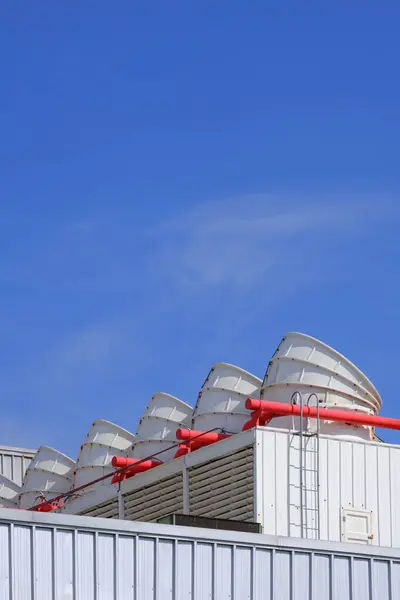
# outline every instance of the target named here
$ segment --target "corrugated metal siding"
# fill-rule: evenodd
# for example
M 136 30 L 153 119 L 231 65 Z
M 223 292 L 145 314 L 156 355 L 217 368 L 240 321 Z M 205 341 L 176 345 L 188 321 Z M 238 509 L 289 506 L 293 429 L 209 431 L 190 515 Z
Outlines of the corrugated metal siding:
M 211 517 L 218 517 L 245 521 L 254 519 L 253 484 L 253 445 L 223 457 L 193 467 L 188 470 L 189 486 L 189 514 Z
M 373 545 L 400 547 L 400 470 L 400 447 L 363 443 L 320 437 L 319 448 L 319 480 L 321 539 L 341 542 L 342 518 L 342 508 L 372 511 L 372 531 L 374 535 Z M 299 486 L 299 437 L 287 432 L 259 429 L 257 433 L 256 506 L 259 520 L 267 534 L 300 537 Z M 316 504 L 315 455 L 306 451 L 304 455 L 304 462 L 309 470 L 305 477 L 309 514 L 316 518 L 313 508 Z M 314 444 L 312 437 L 305 443 Z M 311 527 L 309 537 L 313 537 Z
M 0 474 L 14 481 L 21 486 L 25 472 L 35 454 L 35 450 L 28 450 L 10 447 L 0 447 Z
M 400 597 L 400 552 L 384 550 L 381 555 L 355 551 L 350 545 L 284 540 L 263 536 L 118 522 L 108 522 L 104 520 L 54 515 L 29 515 L 35 522 L 25 523 L 21 512 L 16 519 L 7 518 L 9 511 L 0 510 L 0 600 L 395 600 Z

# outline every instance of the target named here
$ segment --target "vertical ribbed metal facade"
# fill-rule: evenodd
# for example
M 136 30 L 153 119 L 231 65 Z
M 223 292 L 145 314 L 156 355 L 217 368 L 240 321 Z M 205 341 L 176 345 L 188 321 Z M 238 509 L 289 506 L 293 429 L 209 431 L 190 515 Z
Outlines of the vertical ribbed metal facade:
M 93 518 L 38 514 L 0 509 L 0 600 L 395 600 L 400 598 L 400 551 L 357 547 L 353 545 L 293 540 L 260 535 L 167 526 Z
M 12 480 L 19 485 L 21 485 L 26 470 L 36 452 L 35 450 L 10 447 L 4 447 L 0 446 L 0 474 Z

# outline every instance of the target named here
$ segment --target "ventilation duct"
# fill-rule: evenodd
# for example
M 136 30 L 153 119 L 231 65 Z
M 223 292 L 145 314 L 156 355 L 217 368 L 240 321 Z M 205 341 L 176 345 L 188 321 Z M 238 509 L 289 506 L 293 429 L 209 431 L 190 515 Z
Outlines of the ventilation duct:
M 165 393 L 156 393 L 152 397 L 141 418 L 137 430 L 135 442 L 130 450 L 128 454 L 134 458 L 145 458 L 163 451 L 157 458 L 162 461 L 165 462 L 173 459 L 177 448 L 166 450 L 176 443 L 177 445 L 176 430 L 181 427 L 190 427 L 193 413 L 193 408 L 179 399 Z
M 365 390 L 374 397 L 379 411 L 382 406 L 382 401 L 380 396 L 374 385 L 371 382 L 358 368 L 345 357 L 332 348 L 317 339 L 302 333 L 290 332 L 284 336 L 272 358 L 286 357 L 303 361 L 327 369 L 332 372 L 355 384 L 360 388 Z M 267 382 L 264 379 L 263 388 Z
M 76 464 L 72 459 L 51 447 L 41 446 L 32 460 L 25 474 L 22 489 L 20 495 L 20 508 L 29 508 L 37 504 L 46 500 L 50 500 L 59 495 L 66 492 L 71 488 L 73 471 Z
M 106 420 L 96 420 L 92 425 L 83 442 L 77 462 L 77 467 L 74 474 L 74 487 L 79 487 L 115 471 L 111 464 L 113 456 L 126 456 L 128 450 L 134 442 L 135 438 L 134 434 Z M 110 485 L 110 479 L 105 480 L 87 488 L 88 493 L 94 491 L 95 488 L 102 485 Z M 83 489 L 81 493 L 86 492 Z
M 14 508 L 18 507 L 18 503 L 19 495 L 21 491 L 21 487 L 13 481 L 2 475 L 0 475 L 0 507 L 10 508 Z
M 262 381 L 253 375 L 238 367 L 225 363 L 216 363 L 212 368 L 205 381 L 199 393 L 193 416 L 192 426 L 194 430 L 207 431 L 217 428 L 232 433 L 237 433 L 241 431 L 244 424 L 248 419 L 249 414 L 245 407 L 245 401 L 250 396 L 259 398 L 259 394 Z
M 372 414 L 377 414 L 382 406 L 381 398 L 373 385 L 362 372 L 347 359 L 333 349 L 312 337 L 298 333 L 289 333 L 283 339 L 268 365 L 260 395 L 262 399 L 288 403 L 294 402 L 323 407 L 350 410 Z M 322 422 L 320 428 L 321 433 L 357 438 L 371 439 L 371 429 L 363 426 L 351 426 L 335 423 Z M 268 425 L 286 429 L 300 427 L 300 419 L 291 417 L 280 417 L 272 420 Z M 306 420 L 304 424 L 311 429 L 317 428 L 315 420 L 311 422 Z

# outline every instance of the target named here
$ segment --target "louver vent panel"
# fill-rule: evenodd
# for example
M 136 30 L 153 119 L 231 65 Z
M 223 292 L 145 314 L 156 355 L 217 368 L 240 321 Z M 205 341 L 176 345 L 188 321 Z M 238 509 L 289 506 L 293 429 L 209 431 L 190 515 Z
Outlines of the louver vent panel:
M 253 492 L 253 447 L 251 446 L 224 457 L 193 467 L 189 471 L 189 506 L 191 515 L 247 521 L 252 521 L 254 517 Z
M 117 519 L 119 517 L 118 498 L 113 499 L 102 503 L 85 510 L 78 514 L 88 516 L 94 517 L 109 518 Z
M 183 512 L 183 475 L 180 473 L 173 476 L 169 477 L 125 495 L 124 499 L 125 513 L 124 519 L 150 522 L 155 521 L 161 517 L 170 514 Z

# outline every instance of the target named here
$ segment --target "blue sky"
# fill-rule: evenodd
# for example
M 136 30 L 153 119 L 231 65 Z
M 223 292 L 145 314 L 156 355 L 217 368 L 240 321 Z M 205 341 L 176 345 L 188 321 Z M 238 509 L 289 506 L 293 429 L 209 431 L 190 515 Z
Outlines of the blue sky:
M 262 377 L 271 355 L 285 332 L 296 329 L 318 337 L 342 352 L 368 374 L 383 396 L 383 414 L 399 417 L 397 372 L 400 361 L 399 291 L 400 87 L 398 76 L 400 7 L 395 3 L 243 2 L 120 2 L 116 3 L 5 2 L 1 6 L 0 161 L 0 371 L 2 398 L 0 443 L 19 446 L 53 445 L 75 457 L 86 430 L 95 418 L 108 418 L 134 431 L 142 409 L 155 391 L 166 391 L 192 403 L 212 363 L 220 360 L 236 363 Z M 385 432 L 385 439 L 400 443 L 400 433 Z

